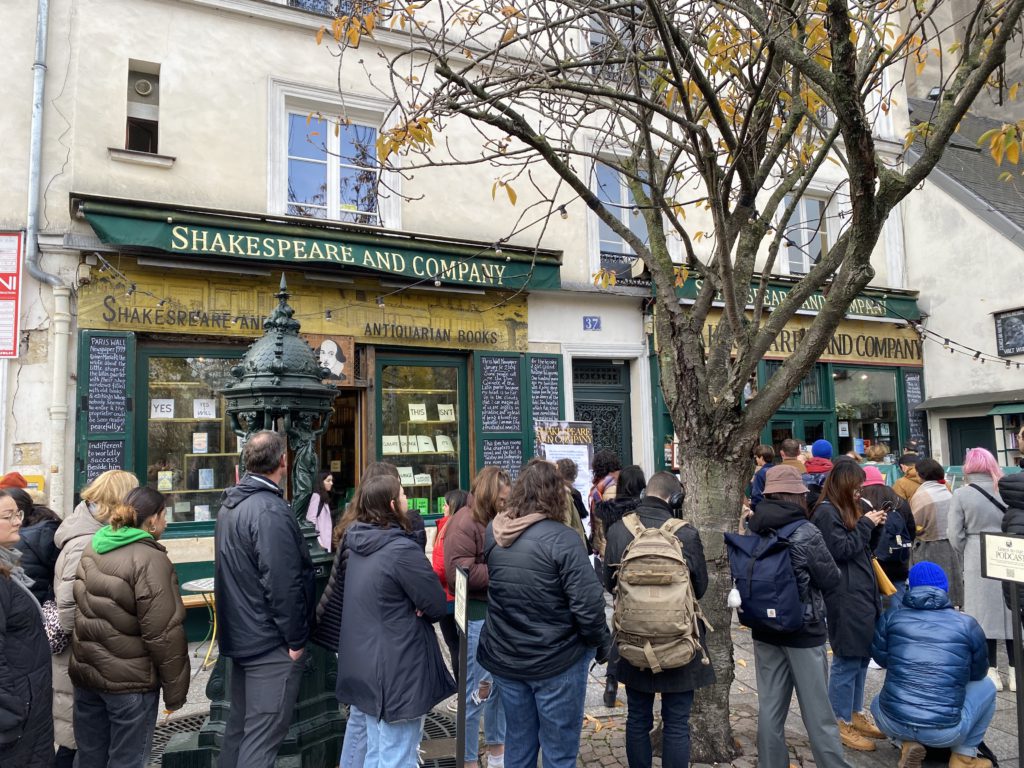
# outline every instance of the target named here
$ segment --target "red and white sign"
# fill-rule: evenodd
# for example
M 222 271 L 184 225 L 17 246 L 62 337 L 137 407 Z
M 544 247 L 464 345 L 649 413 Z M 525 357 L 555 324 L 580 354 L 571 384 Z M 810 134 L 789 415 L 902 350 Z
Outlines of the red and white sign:
M 20 290 L 23 235 L 19 232 L 0 232 L 0 358 L 17 358 L 19 349 L 19 342 Z

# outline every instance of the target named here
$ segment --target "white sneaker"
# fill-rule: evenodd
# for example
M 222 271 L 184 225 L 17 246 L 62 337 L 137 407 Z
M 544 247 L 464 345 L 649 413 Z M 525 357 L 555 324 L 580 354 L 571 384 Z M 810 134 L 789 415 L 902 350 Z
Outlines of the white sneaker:
M 869 662 L 868 668 L 874 670 L 878 670 L 883 668 L 872 658 Z
M 1016 672 L 1014 667 L 1010 667 L 1008 677 L 1008 690 L 1011 692 L 1016 692 L 1017 688 L 1016 683 Z
M 997 668 L 993 667 L 989 667 L 987 675 L 988 677 L 994 684 L 997 692 L 1003 691 L 1003 684 Z

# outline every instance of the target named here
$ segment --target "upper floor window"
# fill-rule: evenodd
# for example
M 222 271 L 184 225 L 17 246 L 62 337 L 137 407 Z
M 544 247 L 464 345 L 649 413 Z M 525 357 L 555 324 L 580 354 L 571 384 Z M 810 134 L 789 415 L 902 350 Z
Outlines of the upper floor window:
M 380 172 L 376 157 L 377 127 L 318 113 L 313 115 L 288 111 L 287 176 L 287 213 L 291 215 L 339 220 L 351 223 L 379 225 L 381 221 L 378 201 Z
M 786 263 L 789 274 L 806 274 L 827 253 L 828 241 L 826 210 L 826 201 L 815 197 L 804 197 L 798 203 L 784 231 L 784 240 L 786 251 Z M 783 204 L 787 209 L 792 198 L 786 197 Z
M 610 212 L 640 240 L 647 244 L 648 234 L 646 222 L 638 208 L 624 176 L 608 165 L 598 162 L 595 167 L 596 194 Z M 604 220 L 599 220 L 599 248 L 602 254 L 633 255 L 633 249 Z

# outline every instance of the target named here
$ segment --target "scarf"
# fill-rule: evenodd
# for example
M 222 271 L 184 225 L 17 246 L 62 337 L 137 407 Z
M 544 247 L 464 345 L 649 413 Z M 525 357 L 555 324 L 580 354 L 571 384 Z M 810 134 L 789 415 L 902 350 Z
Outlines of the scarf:
M 943 483 L 928 481 L 922 484 L 915 493 L 910 502 L 917 529 L 917 539 L 921 541 L 933 541 L 948 539 L 947 522 L 949 509 L 953 498 L 951 493 Z
M 19 550 L 0 546 L 0 563 L 10 569 L 10 574 L 11 578 L 28 589 L 35 584 L 34 580 L 28 576 L 20 564 L 22 558 L 22 554 Z

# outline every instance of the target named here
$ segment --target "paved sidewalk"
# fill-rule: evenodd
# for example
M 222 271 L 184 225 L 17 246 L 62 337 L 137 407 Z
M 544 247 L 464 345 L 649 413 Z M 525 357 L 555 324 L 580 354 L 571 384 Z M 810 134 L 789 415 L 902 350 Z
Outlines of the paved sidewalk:
M 621 687 L 618 704 L 613 710 L 603 706 L 604 668 L 600 666 L 592 673 L 588 688 L 586 712 L 589 717 L 585 719 L 578 766 L 627 767 L 624 743 L 625 695 Z M 733 630 L 736 675 L 731 694 L 732 723 L 735 735 L 745 753 L 731 764 L 738 768 L 753 768 L 757 763 L 756 749 L 757 699 L 752 640 L 748 630 L 734 623 Z M 998 694 L 996 714 L 984 740 L 999 759 L 1000 768 L 1017 768 L 1019 764 L 1016 725 L 1015 695 L 1005 690 Z M 810 768 L 815 766 L 794 694 L 786 731 L 790 752 L 791 767 Z M 858 752 L 846 749 L 846 757 L 853 768 L 895 768 L 900 753 L 891 743 L 879 741 L 875 752 Z M 885 670 L 869 670 L 865 694 L 867 703 L 879 692 L 884 679 Z M 928 761 L 925 766 L 946 766 L 946 762 Z M 1006 670 L 1006 656 L 1001 655 L 1001 669 Z M 693 763 L 698 768 L 712 768 L 705 764 Z M 660 760 L 655 758 L 655 768 L 660 767 Z

